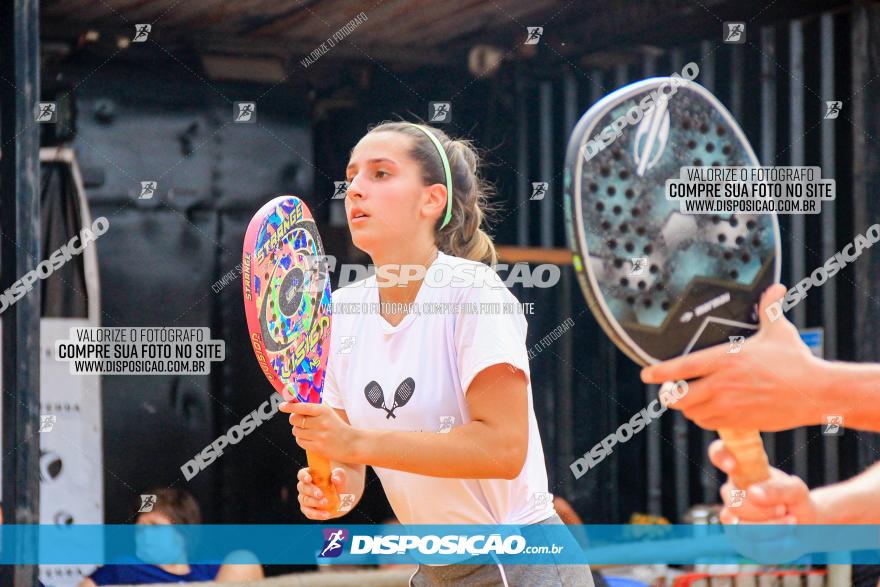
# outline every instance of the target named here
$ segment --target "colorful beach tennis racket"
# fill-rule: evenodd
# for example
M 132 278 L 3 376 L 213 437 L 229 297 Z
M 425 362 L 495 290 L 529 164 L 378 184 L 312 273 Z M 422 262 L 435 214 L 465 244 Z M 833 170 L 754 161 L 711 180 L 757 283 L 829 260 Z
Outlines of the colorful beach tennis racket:
M 776 214 L 681 214 L 678 202 L 665 199 L 665 180 L 679 177 L 682 166 L 759 166 L 758 160 L 740 127 L 716 97 L 700 85 L 680 79 L 676 90 L 668 99 L 660 89 L 668 94 L 672 78 L 652 78 L 626 86 L 594 104 L 575 127 L 568 145 L 565 174 L 566 223 L 575 269 L 587 302 L 603 330 L 626 355 L 643 366 L 750 335 L 758 328 L 757 305 L 762 291 L 779 280 L 781 260 Z M 769 476 L 768 460 L 758 431 L 722 430 L 718 432 L 739 463 L 733 481 L 742 489 Z M 639 121 L 621 128 L 621 134 L 610 142 L 604 139 L 614 134 L 601 132 L 641 103 L 652 91 L 661 96 Z
M 286 401 L 321 403 L 330 341 L 331 321 L 331 288 L 322 245 L 316 224 L 307 206 L 297 196 L 279 196 L 267 203 L 255 214 L 248 227 L 244 243 L 242 265 L 245 310 L 251 344 L 265 376 Z M 327 510 L 336 511 L 340 502 L 330 479 L 330 461 L 324 457 L 307 452 L 308 463 L 313 480 L 328 500 Z

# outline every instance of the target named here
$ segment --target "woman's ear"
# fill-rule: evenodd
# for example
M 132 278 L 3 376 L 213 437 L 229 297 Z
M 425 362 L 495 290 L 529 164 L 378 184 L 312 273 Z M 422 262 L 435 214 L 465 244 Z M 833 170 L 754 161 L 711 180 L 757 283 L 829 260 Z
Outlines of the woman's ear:
M 426 216 L 436 220 L 444 216 L 447 204 L 447 191 L 446 186 L 437 183 L 426 187 L 427 198 L 423 208 Z

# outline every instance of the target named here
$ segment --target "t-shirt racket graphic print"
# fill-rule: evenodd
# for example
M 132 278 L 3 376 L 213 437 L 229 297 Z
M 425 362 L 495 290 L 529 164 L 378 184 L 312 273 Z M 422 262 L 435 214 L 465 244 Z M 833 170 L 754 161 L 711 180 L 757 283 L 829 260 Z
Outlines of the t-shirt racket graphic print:
M 394 394 L 394 403 L 390 409 L 385 406 L 384 399 L 384 393 L 380 385 L 373 380 L 366 386 L 364 391 L 368 402 L 375 408 L 385 410 L 387 419 L 395 417 L 394 410 L 405 405 L 413 395 L 415 390 L 415 381 L 409 376 L 398 386 Z
M 323 402 L 335 408 L 344 409 L 352 425 L 359 428 L 448 433 L 471 421 L 465 394 L 477 373 L 495 364 L 508 364 L 524 373 L 528 384 L 529 435 L 527 457 L 523 469 L 516 479 L 452 479 L 419 475 L 379 467 L 375 469 L 397 518 L 404 524 L 529 524 L 543 521 L 554 513 L 552 507 L 536 508 L 534 495 L 547 492 L 548 485 L 542 445 L 534 412 L 526 343 L 527 323 L 524 314 L 505 313 L 497 308 L 519 307 L 519 303 L 488 265 L 440 253 L 427 272 L 413 305 L 416 310 L 393 326 L 378 313 L 379 293 L 374 276 L 334 291 L 333 323 Z M 472 275 L 483 271 L 485 278 L 463 282 L 449 279 L 448 275 Z M 471 308 L 456 313 L 453 308 Z M 473 309 L 492 309 L 482 312 Z

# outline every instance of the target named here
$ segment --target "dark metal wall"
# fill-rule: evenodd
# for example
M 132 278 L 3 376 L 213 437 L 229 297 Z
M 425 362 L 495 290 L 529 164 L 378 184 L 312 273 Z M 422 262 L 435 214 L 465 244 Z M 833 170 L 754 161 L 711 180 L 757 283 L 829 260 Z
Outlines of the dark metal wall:
M 105 215 L 111 223 L 99 246 L 103 326 L 211 326 L 212 337 L 226 340 L 227 362 L 216 365 L 210 376 L 108 376 L 104 378 L 103 409 L 107 522 L 118 523 L 131 520 L 132 498 L 154 484 L 187 487 L 199 497 L 207 522 L 268 521 L 278 504 L 279 487 L 295 470 L 298 456 L 284 426 L 265 425 L 188 483 L 179 467 L 267 398 L 272 391 L 257 369 L 247 345 L 238 273 L 230 285 L 217 293 L 213 284 L 239 263 L 245 226 L 258 205 L 281 191 L 298 192 L 311 182 L 311 168 L 298 153 L 311 151 L 306 113 L 284 87 L 258 102 L 258 124 L 232 124 L 233 100 L 253 100 L 268 87 L 213 84 L 198 78 L 197 65 L 184 56 L 157 55 L 143 63 L 117 62 L 103 66 L 77 88 L 78 132 L 73 144 L 86 177 L 102 184 L 86 188 L 94 216 Z M 155 197 L 139 201 L 140 181 L 158 181 Z M 93 71 L 95 62 L 87 62 L 65 72 L 76 80 L 78 71 Z

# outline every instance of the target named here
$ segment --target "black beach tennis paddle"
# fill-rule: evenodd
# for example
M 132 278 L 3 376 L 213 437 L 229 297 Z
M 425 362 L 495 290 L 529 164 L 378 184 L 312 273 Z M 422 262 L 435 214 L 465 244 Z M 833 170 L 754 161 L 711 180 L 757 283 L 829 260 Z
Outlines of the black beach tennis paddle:
M 566 223 L 575 269 L 588 304 L 604 331 L 625 354 L 643 367 L 753 333 L 758 328 L 757 305 L 762 291 L 779 280 L 781 259 L 776 214 L 682 214 L 678 203 L 665 198 L 666 179 L 679 178 L 683 166 L 759 166 L 758 160 L 740 127 L 720 102 L 701 85 L 679 78 L 652 78 L 626 86 L 596 103 L 579 121 L 569 141 L 565 173 Z M 740 464 L 733 481 L 742 488 L 767 478 L 770 470 L 758 431 L 720 430 L 720 434 Z M 641 108 L 643 114 L 637 123 L 620 125 L 620 116 L 635 120 L 632 108 Z

